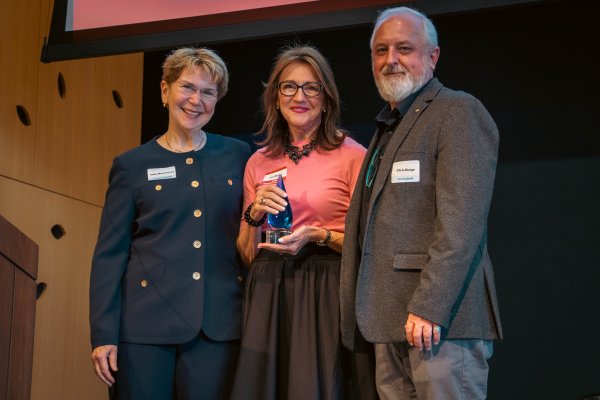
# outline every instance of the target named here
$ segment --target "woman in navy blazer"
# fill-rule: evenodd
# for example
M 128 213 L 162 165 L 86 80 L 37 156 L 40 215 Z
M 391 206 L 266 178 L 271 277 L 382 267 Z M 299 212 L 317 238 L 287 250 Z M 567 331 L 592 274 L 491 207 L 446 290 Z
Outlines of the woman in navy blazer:
M 241 212 L 243 171 L 250 152 L 248 144 L 238 140 L 204 132 L 202 128 L 211 120 L 217 102 L 228 90 L 228 73 L 224 62 L 213 51 L 202 48 L 182 48 L 171 53 L 164 62 L 161 89 L 163 105 L 169 111 L 169 125 L 166 133 L 115 158 L 111 169 L 98 240 L 93 258 L 90 286 L 90 317 L 93 364 L 97 375 L 108 385 L 112 396 L 121 399 L 169 399 L 176 395 L 178 399 L 222 399 L 227 397 L 239 347 L 243 275 L 235 245 Z

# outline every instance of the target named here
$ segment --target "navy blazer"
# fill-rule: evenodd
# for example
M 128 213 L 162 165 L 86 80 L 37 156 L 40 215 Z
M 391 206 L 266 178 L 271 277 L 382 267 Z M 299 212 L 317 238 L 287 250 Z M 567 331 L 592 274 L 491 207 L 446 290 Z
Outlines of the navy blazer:
M 163 148 L 154 140 L 116 157 L 112 165 L 98 239 L 93 258 L 90 285 L 90 318 L 92 347 L 123 342 L 154 344 L 176 344 L 188 342 L 202 331 L 213 340 L 232 340 L 240 337 L 241 313 L 241 293 L 243 285 L 243 270 L 236 248 L 236 239 L 239 229 L 243 191 L 243 173 L 250 151 L 248 144 L 239 140 L 208 133 L 207 143 L 202 150 L 183 153 L 173 153 Z

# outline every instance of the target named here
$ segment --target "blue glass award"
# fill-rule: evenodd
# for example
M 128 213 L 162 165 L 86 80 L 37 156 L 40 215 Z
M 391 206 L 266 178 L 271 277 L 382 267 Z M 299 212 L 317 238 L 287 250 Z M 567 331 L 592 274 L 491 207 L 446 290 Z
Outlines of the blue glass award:
M 286 209 L 276 214 L 268 214 L 267 221 L 271 229 L 267 229 L 265 242 L 270 243 L 277 244 L 280 237 L 288 235 L 292 233 L 291 228 L 293 220 L 291 205 L 288 197 Z M 286 191 L 282 175 L 278 175 L 276 186 L 282 190 Z

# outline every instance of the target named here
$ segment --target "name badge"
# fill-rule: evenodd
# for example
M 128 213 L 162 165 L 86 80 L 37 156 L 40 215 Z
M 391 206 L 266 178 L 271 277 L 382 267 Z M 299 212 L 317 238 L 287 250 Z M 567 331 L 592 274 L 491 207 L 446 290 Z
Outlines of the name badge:
M 279 175 L 282 175 L 282 178 L 285 179 L 287 175 L 287 167 L 284 167 L 279 169 L 272 172 L 266 173 L 263 179 L 263 184 L 271 183 L 275 184 Z
M 176 178 L 176 170 L 174 166 L 163 168 L 151 168 L 147 170 L 148 180 L 149 181 L 168 179 Z
M 391 179 L 391 183 L 397 183 L 420 182 L 420 160 L 411 160 L 409 161 L 399 161 L 394 163 L 392 169 Z

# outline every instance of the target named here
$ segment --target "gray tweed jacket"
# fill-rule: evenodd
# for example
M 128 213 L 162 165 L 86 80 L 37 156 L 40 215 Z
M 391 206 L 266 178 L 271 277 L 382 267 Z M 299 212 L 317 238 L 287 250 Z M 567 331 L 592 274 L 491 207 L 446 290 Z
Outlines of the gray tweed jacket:
M 347 348 L 355 348 L 361 335 L 369 342 L 386 343 L 406 340 L 404 327 L 409 311 L 441 325 L 443 338 L 468 338 L 497 339 L 502 337 L 492 266 L 487 250 L 487 219 L 493 190 L 499 137 L 496 125 L 480 101 L 468 94 L 446 88 L 434 77 L 425 87 L 412 104 L 391 138 L 373 184 L 364 238 L 358 237 L 362 197 L 366 168 L 374 149 L 375 137 L 369 146 L 347 216 L 342 261 L 340 298 L 342 339 Z M 359 243 L 364 240 L 362 250 Z

